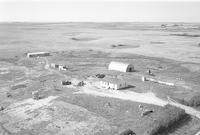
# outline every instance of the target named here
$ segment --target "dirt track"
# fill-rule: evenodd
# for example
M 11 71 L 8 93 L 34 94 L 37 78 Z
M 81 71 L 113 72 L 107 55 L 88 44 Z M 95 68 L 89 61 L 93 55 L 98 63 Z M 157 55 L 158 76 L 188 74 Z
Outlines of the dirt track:
M 116 98 L 124 100 L 128 100 L 141 103 L 151 104 L 160 106 L 164 106 L 168 103 L 167 102 L 156 97 L 154 93 L 151 92 L 147 93 L 139 93 L 131 91 L 116 91 L 112 90 L 100 89 L 93 87 L 89 86 L 85 86 L 81 89 L 83 90 L 77 93 L 80 93 L 91 94 L 91 95 L 107 97 Z
M 185 110 L 185 112 L 200 119 L 200 111 L 198 111 L 191 107 L 186 106 L 171 100 L 166 101 L 157 97 L 156 96 L 155 94 L 151 92 L 147 93 L 140 93 L 129 91 L 119 91 L 103 89 L 99 89 L 91 86 L 84 86 L 81 92 L 77 92 L 80 93 L 91 94 L 91 95 L 107 97 L 116 98 L 124 100 L 128 100 L 141 103 L 151 104 L 160 106 L 164 106 L 168 104 L 178 107 L 184 110 Z

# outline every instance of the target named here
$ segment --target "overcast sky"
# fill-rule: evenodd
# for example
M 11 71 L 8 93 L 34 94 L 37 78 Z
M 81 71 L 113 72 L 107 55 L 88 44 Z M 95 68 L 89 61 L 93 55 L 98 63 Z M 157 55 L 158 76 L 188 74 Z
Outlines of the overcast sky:
M 42 22 L 58 22 L 79 21 L 108 22 L 112 21 L 129 22 L 175 22 L 200 22 L 200 1 L 194 1 L 190 2 L 186 0 L 182 1 L 149 1 L 142 0 L 142 1 L 133 0 L 133 1 L 128 0 L 124 1 L 120 0 L 100 1 L 101 0 L 87 1 L 83 0 L 83 1 L 76 0 L 72 2 L 69 0 L 65 1 L 61 0 L 50 0 L 52 1 L 44 0 L 42 2 L 38 0 L 30 0 L 29 2 L 20 0 L 16 1 L 17 0 L 0 0 L 0 21 L 19 21 Z

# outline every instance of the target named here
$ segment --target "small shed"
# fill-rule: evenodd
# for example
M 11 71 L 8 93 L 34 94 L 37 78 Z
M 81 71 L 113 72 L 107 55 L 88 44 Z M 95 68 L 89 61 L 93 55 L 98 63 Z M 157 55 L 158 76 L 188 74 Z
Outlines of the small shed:
M 126 88 L 128 86 L 126 82 L 122 80 L 117 78 L 106 77 L 100 80 L 100 87 L 108 89 L 118 90 L 119 89 Z
M 63 66 L 61 65 L 59 65 L 58 69 L 61 70 L 63 70 Z
M 108 70 L 113 70 L 123 72 L 133 72 L 134 70 L 134 66 L 131 64 L 126 63 L 116 62 L 112 61 L 112 63 L 111 61 L 108 67 Z
M 59 65 L 58 69 L 59 67 L 59 70 L 67 70 L 67 67 L 65 66 Z

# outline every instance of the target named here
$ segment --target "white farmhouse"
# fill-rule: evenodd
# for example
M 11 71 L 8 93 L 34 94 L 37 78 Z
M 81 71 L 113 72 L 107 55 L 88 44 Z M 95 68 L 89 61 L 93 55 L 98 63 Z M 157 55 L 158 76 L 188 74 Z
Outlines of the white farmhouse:
M 108 70 L 114 70 L 122 72 L 133 72 L 134 70 L 134 66 L 131 64 L 123 63 L 119 62 L 115 62 L 114 61 L 110 62 L 110 63 L 108 67 Z
M 120 89 L 125 88 L 128 86 L 126 82 L 120 79 L 116 78 L 110 78 L 106 77 L 102 79 L 101 79 L 100 83 L 100 87 L 107 89 L 111 89 L 116 90 Z

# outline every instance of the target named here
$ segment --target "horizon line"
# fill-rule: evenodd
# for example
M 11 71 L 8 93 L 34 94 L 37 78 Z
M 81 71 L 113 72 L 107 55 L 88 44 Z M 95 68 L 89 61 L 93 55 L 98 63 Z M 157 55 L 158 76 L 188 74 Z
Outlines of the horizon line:
M 193 22 L 187 21 L 0 21 L 0 23 L 200 23 L 198 20 L 198 22 L 194 21 Z

